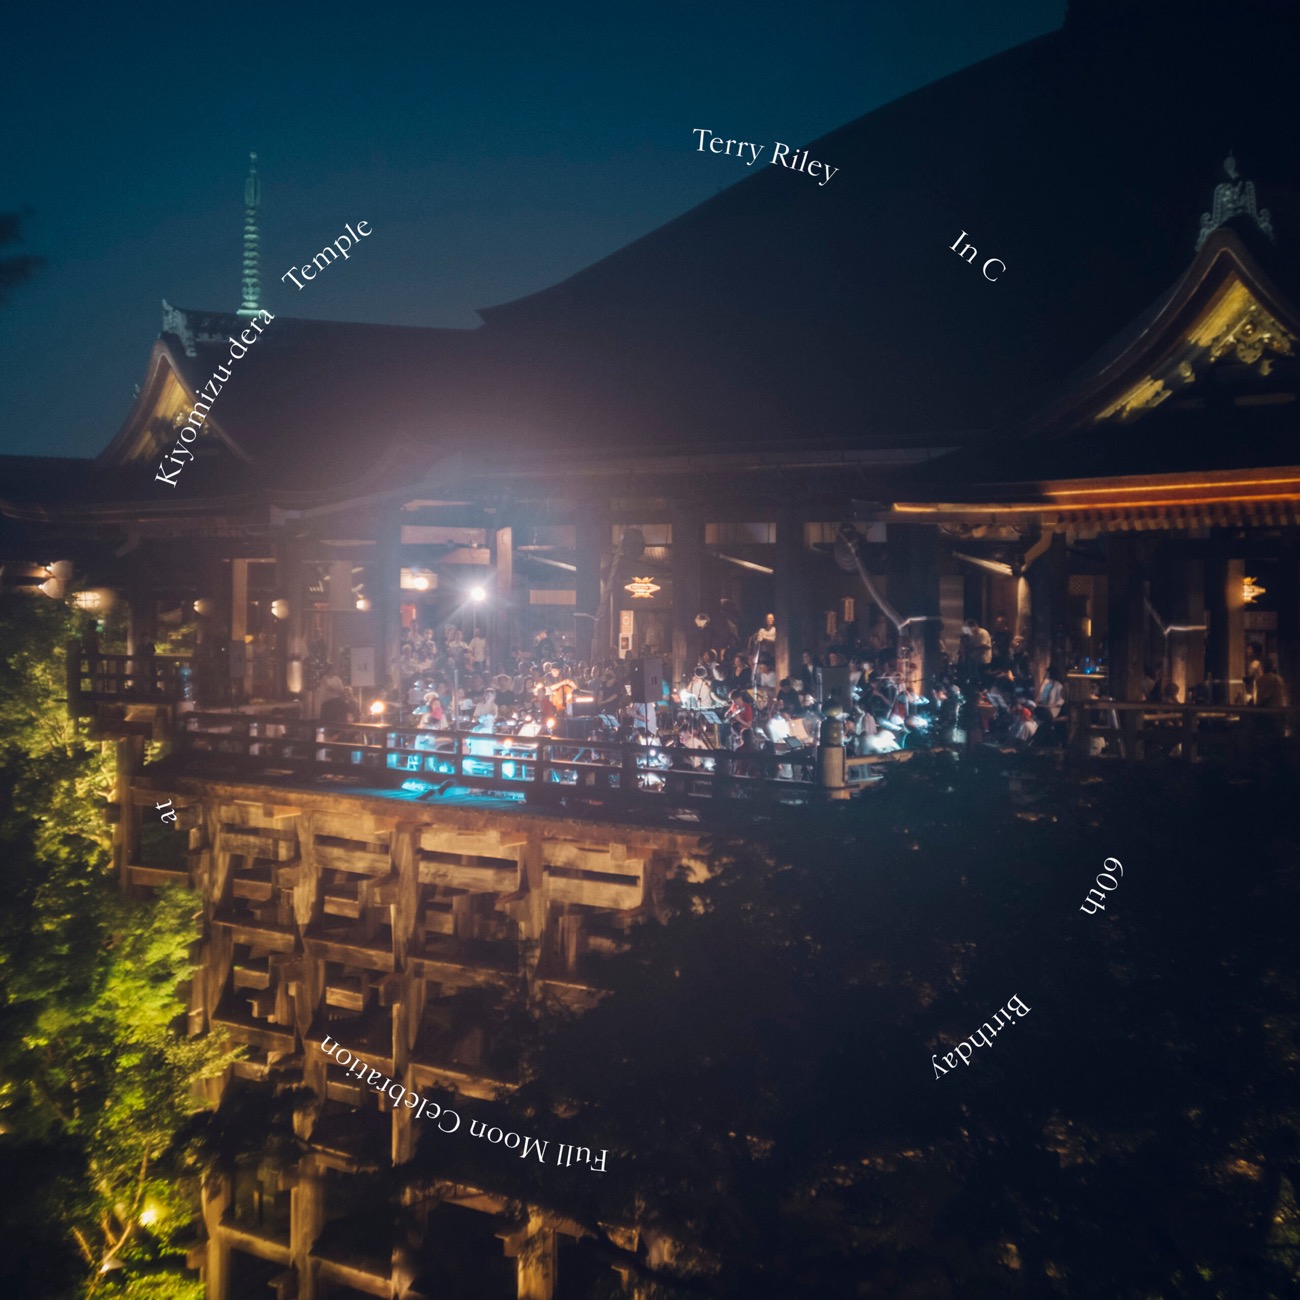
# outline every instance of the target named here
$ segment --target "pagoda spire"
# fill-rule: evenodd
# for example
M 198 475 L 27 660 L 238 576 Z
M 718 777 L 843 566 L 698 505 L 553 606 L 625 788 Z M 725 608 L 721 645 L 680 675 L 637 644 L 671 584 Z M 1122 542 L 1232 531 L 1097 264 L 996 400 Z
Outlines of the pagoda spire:
M 256 166 L 257 155 L 250 152 L 250 168 L 245 187 L 245 207 L 242 267 L 242 303 L 236 314 L 241 317 L 254 317 L 261 311 L 260 297 L 260 262 L 257 214 L 260 203 L 260 186 Z

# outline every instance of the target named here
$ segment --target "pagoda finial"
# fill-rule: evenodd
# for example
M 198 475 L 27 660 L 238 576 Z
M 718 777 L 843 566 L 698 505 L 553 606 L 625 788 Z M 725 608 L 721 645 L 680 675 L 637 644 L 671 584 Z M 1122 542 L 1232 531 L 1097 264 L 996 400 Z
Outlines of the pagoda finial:
M 242 303 L 236 314 L 241 317 L 254 317 L 261 311 L 260 297 L 260 261 L 257 213 L 260 202 L 260 186 L 256 165 L 257 155 L 250 152 L 250 168 L 245 187 L 245 211 L 243 241 L 242 276 Z

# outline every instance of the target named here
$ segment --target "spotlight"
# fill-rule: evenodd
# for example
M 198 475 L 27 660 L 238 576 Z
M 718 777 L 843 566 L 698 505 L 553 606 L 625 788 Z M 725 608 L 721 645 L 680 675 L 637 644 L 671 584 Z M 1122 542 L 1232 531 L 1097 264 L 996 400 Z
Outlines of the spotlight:
M 381 699 L 376 699 L 369 707 L 370 714 L 377 717 L 382 715 L 385 711 L 386 707 L 385 702 Z
M 284 620 L 288 618 L 289 614 L 289 602 L 282 598 L 278 598 L 272 601 L 271 610 L 273 617 L 279 620 Z
M 474 586 L 470 592 L 470 598 L 473 603 L 482 603 L 486 598 L 487 593 L 484 587 L 480 586 Z
M 210 616 L 215 610 L 215 602 L 209 598 L 204 597 L 193 602 L 193 609 L 198 614 L 205 617 Z

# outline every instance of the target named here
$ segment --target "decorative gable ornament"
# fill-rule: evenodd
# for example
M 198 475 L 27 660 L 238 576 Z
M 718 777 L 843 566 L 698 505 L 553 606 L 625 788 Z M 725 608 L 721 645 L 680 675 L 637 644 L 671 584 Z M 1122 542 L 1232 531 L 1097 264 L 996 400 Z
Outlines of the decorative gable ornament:
M 162 303 L 162 332 L 173 334 L 181 343 L 186 355 L 190 357 L 196 357 L 195 338 L 189 327 L 189 322 L 185 312 L 173 306 L 163 298 Z
M 1250 217 L 1261 231 L 1272 240 L 1275 238 L 1268 209 L 1257 210 L 1254 182 L 1239 180 L 1235 159 L 1231 151 L 1223 164 L 1230 181 L 1220 183 L 1215 187 L 1211 212 L 1202 215 L 1196 250 L 1200 250 L 1210 233 L 1235 217 L 1243 215 Z

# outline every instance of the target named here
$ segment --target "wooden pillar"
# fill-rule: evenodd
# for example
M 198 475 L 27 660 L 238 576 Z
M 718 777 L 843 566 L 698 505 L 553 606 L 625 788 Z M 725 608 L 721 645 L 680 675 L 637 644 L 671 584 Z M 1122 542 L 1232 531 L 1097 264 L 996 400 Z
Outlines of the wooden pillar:
M 1179 626 L 1205 625 L 1205 592 L 1204 565 L 1200 560 L 1176 561 L 1172 566 L 1168 621 Z M 1168 635 L 1169 659 L 1169 677 L 1178 689 L 1180 702 L 1187 703 L 1190 689 L 1206 679 L 1206 632 L 1174 632 Z
M 607 649 L 611 635 L 607 613 L 599 609 L 601 590 L 601 555 L 608 533 L 602 514 L 593 503 L 586 503 L 575 523 L 576 566 L 575 583 L 575 629 L 577 654 L 579 659 L 594 663 L 608 658 Z
M 801 514 L 789 509 L 783 509 L 778 512 L 775 524 L 776 533 L 774 587 L 774 612 L 776 619 L 775 668 L 778 681 L 791 675 L 792 666 L 798 664 L 804 643 L 804 604 L 809 598 L 804 572 L 805 567 L 804 524 Z
M 1148 618 L 1145 603 L 1145 572 L 1137 536 L 1127 533 L 1114 533 L 1107 538 L 1108 596 L 1108 688 L 1112 698 L 1121 701 L 1141 700 Z
M 201 1210 L 207 1232 L 206 1255 L 203 1281 L 206 1300 L 235 1300 L 231 1288 L 231 1259 L 232 1249 L 229 1238 L 222 1225 L 232 1198 L 230 1176 L 220 1173 L 205 1179 L 201 1191 Z
M 901 634 L 901 639 L 911 643 L 911 667 L 907 684 L 927 695 L 938 664 L 941 629 L 939 575 L 940 564 L 939 535 L 931 525 L 901 525 L 891 529 L 891 541 L 896 536 L 896 545 L 891 545 L 891 554 L 895 556 L 897 580 L 890 583 L 889 598 L 902 619 L 925 619 L 909 624 Z
M 1242 592 L 1245 570 L 1243 560 L 1215 556 L 1206 562 L 1207 662 L 1208 676 L 1213 679 L 1212 700 L 1217 703 L 1234 703 L 1243 692 L 1244 660 L 1244 603 Z
M 515 628 L 514 605 L 514 535 L 512 526 L 496 528 L 494 546 L 495 570 L 488 630 L 489 659 L 493 673 L 514 670 L 514 662 L 510 655 L 511 648 L 519 642 Z
M 1278 672 L 1285 683 L 1292 722 L 1300 715 L 1300 562 L 1293 551 L 1282 555 L 1278 567 L 1278 589 L 1276 596 L 1278 615 Z
M 132 797 L 134 778 L 142 765 L 144 740 L 137 736 L 126 736 L 115 741 L 116 756 L 115 797 L 118 812 L 113 831 L 113 857 L 120 885 L 124 892 L 131 893 L 128 868 L 139 851 L 141 820 L 141 810 L 136 806 Z
M 271 699 L 284 700 L 290 697 L 288 686 L 288 666 L 291 659 L 307 660 L 305 608 L 306 586 L 303 568 L 301 540 L 291 535 L 283 533 L 275 542 L 275 580 L 272 599 L 285 601 L 287 605 L 287 618 L 275 620 L 275 643 L 271 690 Z
M 400 617 L 402 552 L 401 539 L 401 512 L 395 505 L 390 505 L 379 517 L 376 527 L 376 565 L 373 604 L 376 632 L 376 673 L 378 679 L 386 688 L 389 684 L 389 664 L 397 655 L 401 637 Z
M 133 557 L 129 571 L 126 590 L 128 607 L 127 648 L 129 654 L 134 655 L 140 653 L 146 642 L 151 643 L 155 641 L 157 633 L 156 618 L 156 591 L 151 572 L 153 567 L 145 556 Z
M 517 1300 L 551 1300 L 555 1293 L 556 1279 L 556 1235 L 539 1211 L 531 1210 L 525 1230 L 515 1238 L 509 1239 L 507 1249 L 516 1253 L 517 1269 Z
M 702 636 L 693 619 L 702 611 L 702 567 L 704 560 L 704 512 L 702 507 L 686 504 L 675 509 L 672 518 L 672 668 L 674 686 L 692 673 L 699 654 Z
M 326 1290 L 318 1282 L 311 1260 L 312 1250 L 325 1225 L 326 1191 L 326 1171 L 308 1156 L 299 1163 L 297 1180 L 291 1192 L 291 1216 L 290 1243 L 291 1259 L 297 1278 L 296 1300 L 316 1300 Z
M 1039 555 L 1030 567 L 1027 575 L 1030 592 L 1030 649 L 1031 669 L 1036 686 L 1041 684 L 1049 667 L 1055 665 L 1063 679 L 1067 669 L 1067 652 L 1069 637 L 1069 581 L 1066 539 L 1063 533 L 1054 533 L 1046 550 Z

